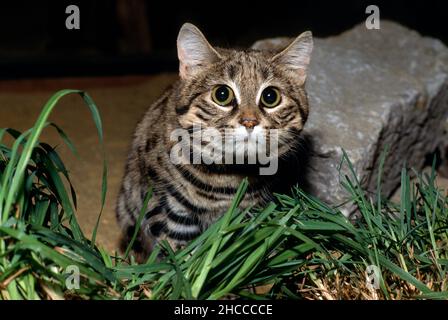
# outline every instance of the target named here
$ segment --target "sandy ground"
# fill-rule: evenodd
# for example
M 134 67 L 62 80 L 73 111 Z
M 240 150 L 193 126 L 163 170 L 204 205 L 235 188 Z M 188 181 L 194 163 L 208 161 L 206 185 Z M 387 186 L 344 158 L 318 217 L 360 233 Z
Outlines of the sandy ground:
M 122 176 L 127 152 L 135 126 L 147 108 L 169 84 L 176 80 L 176 75 L 164 74 L 150 77 L 133 76 L 110 78 L 49 79 L 8 81 L 0 81 L 0 127 L 8 127 L 23 131 L 32 127 L 47 99 L 57 90 L 67 88 L 86 90 L 94 99 L 100 111 L 103 121 L 105 145 L 109 169 L 108 182 L 108 194 L 97 238 L 99 243 L 110 250 L 116 250 L 120 231 L 116 223 L 114 212 L 115 200 Z M 74 95 L 63 98 L 49 119 L 60 126 L 74 142 L 80 156 L 79 161 L 67 148 L 54 129 L 47 129 L 40 140 L 56 146 L 69 171 L 78 196 L 78 216 L 83 231 L 90 236 L 100 210 L 101 192 L 102 157 L 99 147 L 98 137 L 90 113 L 79 96 Z
M 88 91 L 95 101 L 100 110 L 103 121 L 106 152 L 109 168 L 109 179 L 107 199 L 98 234 L 98 242 L 110 251 L 116 250 L 120 232 L 116 223 L 114 212 L 115 200 L 123 173 L 124 165 L 132 134 L 136 124 L 146 109 L 170 83 L 177 79 L 175 74 L 162 74 L 154 76 L 135 76 L 100 78 L 51 79 L 0 81 L 0 127 L 8 127 L 23 131 L 32 126 L 47 99 L 57 90 L 65 88 L 82 89 Z M 53 129 L 47 129 L 41 140 L 56 145 L 71 175 L 78 197 L 78 215 L 81 226 L 88 236 L 92 233 L 100 208 L 102 160 L 96 130 L 88 110 L 79 96 L 73 95 L 64 98 L 51 116 L 50 120 L 62 127 L 73 141 L 79 151 L 80 159 L 76 158 L 64 144 Z M 439 179 L 439 185 L 448 190 L 448 179 Z

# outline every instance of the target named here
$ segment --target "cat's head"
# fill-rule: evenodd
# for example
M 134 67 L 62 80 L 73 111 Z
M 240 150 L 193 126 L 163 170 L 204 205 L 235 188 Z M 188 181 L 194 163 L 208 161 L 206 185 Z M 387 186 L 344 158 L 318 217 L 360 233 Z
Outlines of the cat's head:
M 216 48 L 212 47 L 198 28 L 191 24 L 187 23 L 182 26 L 177 39 L 177 46 L 180 69 L 179 73 L 181 79 L 178 92 L 176 111 L 181 128 L 190 128 L 194 125 L 200 124 L 202 128 L 216 128 L 222 132 L 230 130 L 237 140 L 249 142 L 257 135 L 268 135 L 269 130 L 277 129 L 280 154 L 287 152 L 303 128 L 308 116 L 308 103 L 304 86 L 313 45 L 312 34 L 308 31 L 301 34 L 280 52 L 271 52 L 252 49 L 241 51 Z

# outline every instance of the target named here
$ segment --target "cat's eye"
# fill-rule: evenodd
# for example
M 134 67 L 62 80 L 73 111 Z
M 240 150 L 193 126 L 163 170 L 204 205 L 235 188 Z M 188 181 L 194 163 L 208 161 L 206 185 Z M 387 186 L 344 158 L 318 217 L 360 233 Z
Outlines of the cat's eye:
M 276 88 L 271 86 L 264 89 L 261 95 L 261 102 L 264 107 L 269 108 L 273 108 L 279 105 L 281 101 L 281 96 L 280 91 Z
M 227 106 L 231 104 L 234 100 L 234 95 L 233 90 L 229 87 L 225 85 L 218 85 L 213 88 L 212 93 L 212 100 L 216 103 L 221 106 Z

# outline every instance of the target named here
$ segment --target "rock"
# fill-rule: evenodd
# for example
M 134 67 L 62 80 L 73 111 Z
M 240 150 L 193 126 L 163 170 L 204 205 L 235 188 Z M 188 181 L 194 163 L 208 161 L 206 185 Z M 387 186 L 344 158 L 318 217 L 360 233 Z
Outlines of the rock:
M 368 30 L 361 24 L 338 36 L 316 40 L 307 81 L 307 87 L 310 103 L 310 116 L 303 133 L 310 138 L 312 149 L 306 174 L 310 187 L 309 191 L 330 204 L 339 204 L 346 200 L 348 195 L 340 184 L 340 174 L 338 170 L 344 149 L 352 162 L 362 185 L 370 191 L 375 193 L 381 152 L 389 145 L 389 152 L 384 163 L 382 193 L 388 197 L 399 185 L 402 166 L 421 169 L 427 155 L 447 145 L 448 137 L 445 129 L 448 118 L 448 49 L 437 39 L 428 38 L 393 22 L 382 21 L 380 30 Z M 280 49 L 286 46 L 291 39 L 280 38 L 257 41 L 253 47 L 260 49 Z M 347 173 L 347 167 L 343 166 L 341 174 Z

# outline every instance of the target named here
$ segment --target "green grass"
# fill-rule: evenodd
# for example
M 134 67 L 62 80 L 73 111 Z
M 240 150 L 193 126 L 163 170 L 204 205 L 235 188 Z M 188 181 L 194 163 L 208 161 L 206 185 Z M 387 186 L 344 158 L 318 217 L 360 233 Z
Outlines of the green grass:
M 64 90 L 55 94 L 44 107 L 34 127 L 22 134 L 12 129 L 0 129 L 0 299 L 48 299 L 71 298 L 96 299 L 211 299 L 229 298 L 260 299 L 412 299 L 417 298 L 448 299 L 448 197 L 435 187 L 435 174 L 425 175 L 403 169 L 401 181 L 401 203 L 393 203 L 381 197 L 381 178 L 378 179 L 378 194 L 373 197 L 363 190 L 346 155 L 341 161 L 352 171 L 341 182 L 351 196 L 351 201 L 358 209 L 361 218 L 352 223 L 337 210 L 295 188 L 290 195 L 277 195 L 277 201 L 261 209 L 255 208 L 237 209 L 247 187 L 247 180 L 241 184 L 232 204 L 224 216 L 185 248 L 174 253 L 166 242 L 156 249 L 145 264 L 136 264 L 128 248 L 124 254 L 110 253 L 96 245 L 95 240 L 98 222 L 91 238 L 83 233 L 76 219 L 76 195 L 66 168 L 55 149 L 39 140 L 42 130 L 50 125 L 56 129 L 65 143 L 75 152 L 75 148 L 63 130 L 47 121 L 58 100 L 68 94 L 79 94 L 90 110 L 99 135 L 99 145 L 103 144 L 101 119 L 93 101 L 86 93 L 75 90 Z M 366 268 L 371 265 L 376 266 L 380 273 L 380 288 L 372 291 L 366 284 Z M 80 289 L 68 289 L 66 283 L 73 265 L 80 270 Z M 107 166 L 104 160 L 102 194 L 101 201 L 104 206 L 107 189 Z M 14 142 L 10 147 L 2 142 L 5 135 L 12 135 Z M 161 249 L 167 257 L 160 262 L 156 258 Z M 151 189 L 145 200 L 151 202 Z M 417 183 L 411 182 L 410 176 L 416 176 Z M 386 152 L 379 167 L 381 172 Z

